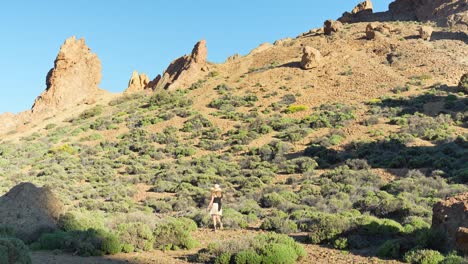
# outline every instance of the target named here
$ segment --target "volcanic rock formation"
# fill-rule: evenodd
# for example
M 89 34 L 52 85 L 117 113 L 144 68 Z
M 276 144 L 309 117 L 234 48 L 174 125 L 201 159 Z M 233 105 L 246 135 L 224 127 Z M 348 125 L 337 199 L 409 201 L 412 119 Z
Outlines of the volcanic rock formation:
M 458 27 L 464 30 L 466 30 L 468 26 L 468 0 L 396 0 L 389 5 L 389 10 L 394 20 L 415 20 L 424 22 L 425 21 L 435 21 L 441 26 L 445 26 Z
M 203 77 L 204 73 L 208 71 L 206 59 L 207 57 L 207 49 L 205 40 L 201 40 L 193 48 L 191 55 L 186 55 L 177 59 L 170 64 L 162 76 L 159 75 L 147 85 L 154 89 L 165 89 L 188 88 L 196 81 Z
M 433 209 L 432 228 L 443 232 L 447 237 L 447 244 L 450 249 L 456 248 L 457 249 L 468 253 L 468 193 L 464 193 L 453 197 L 449 198 L 434 205 Z
M 50 70 L 47 76 L 46 81 L 47 88 L 35 101 L 31 111 L 34 113 L 52 112 L 65 109 L 79 104 L 92 102 L 97 94 L 103 91 L 97 87 L 101 80 L 101 63 L 96 54 L 92 53 L 86 44 L 84 39 L 77 39 L 73 36 L 65 41 L 61 47 L 58 55 L 56 59 L 54 68 Z
M 149 88 L 148 85 L 150 81 L 147 75 L 143 73 L 139 75 L 137 71 L 133 71 L 132 75 L 130 81 L 129 79 L 128 88 L 124 92 L 129 93 L 143 91 Z
M 39 188 L 30 183 L 22 183 L 10 189 L 10 191 L 0 198 L 0 224 L 11 227 L 14 229 L 17 236 L 26 242 L 30 242 L 37 239 L 42 233 L 51 231 L 57 229 L 57 222 L 60 216 L 63 212 L 63 205 L 54 195 L 48 187 Z

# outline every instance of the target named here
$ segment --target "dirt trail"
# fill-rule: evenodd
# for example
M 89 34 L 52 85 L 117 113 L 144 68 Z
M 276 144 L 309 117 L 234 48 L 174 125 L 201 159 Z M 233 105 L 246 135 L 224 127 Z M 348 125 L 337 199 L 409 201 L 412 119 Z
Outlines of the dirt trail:
M 191 250 L 169 251 L 165 252 L 158 250 L 147 252 L 124 254 L 119 254 L 111 256 L 95 257 L 80 257 L 62 253 L 58 254 L 48 251 L 32 252 L 33 264 L 60 264 L 64 263 L 73 264 L 117 264 L 121 263 L 144 264 L 172 264 L 193 263 L 195 254 L 210 243 L 218 241 L 222 241 L 236 239 L 260 233 L 259 231 L 245 230 L 226 230 L 215 233 L 207 229 L 200 229 L 192 234 L 200 242 L 200 246 Z M 383 260 L 373 257 L 362 256 L 349 252 L 341 251 L 320 246 L 306 244 L 305 246 L 308 256 L 297 263 L 303 264 L 314 263 L 320 264 L 333 263 L 339 264 L 374 263 L 399 263 L 401 262 Z

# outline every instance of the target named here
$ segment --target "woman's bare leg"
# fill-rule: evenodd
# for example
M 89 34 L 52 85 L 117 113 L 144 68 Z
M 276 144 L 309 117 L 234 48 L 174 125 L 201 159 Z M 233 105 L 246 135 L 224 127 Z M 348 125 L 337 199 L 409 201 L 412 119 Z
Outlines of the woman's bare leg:
M 223 230 L 223 224 L 221 220 L 221 216 L 220 215 L 216 215 L 217 219 L 217 221 L 218 221 L 220 225 L 220 229 Z
M 214 231 L 216 231 L 217 227 L 216 229 L 216 225 L 217 215 L 212 215 L 213 225 Z

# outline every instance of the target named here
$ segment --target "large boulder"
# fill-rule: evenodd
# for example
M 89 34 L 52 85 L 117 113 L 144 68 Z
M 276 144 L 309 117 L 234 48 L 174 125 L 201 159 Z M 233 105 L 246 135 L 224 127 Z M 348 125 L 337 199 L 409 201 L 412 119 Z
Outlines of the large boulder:
M 429 26 L 421 26 L 419 29 L 419 35 L 421 39 L 429 41 L 431 37 L 433 32 L 433 28 Z
M 301 68 L 305 70 L 315 68 L 319 66 L 320 66 L 321 59 L 322 57 L 320 53 L 317 49 L 314 48 L 309 46 L 305 46 L 303 49 L 303 54 L 301 62 Z
M 331 35 L 342 30 L 343 26 L 343 24 L 339 21 L 330 20 L 326 20 L 324 23 L 324 31 L 325 35 Z
M 189 88 L 192 84 L 201 79 L 208 69 L 207 66 L 207 49 L 205 40 L 201 40 L 193 48 L 191 55 L 186 55 L 177 59 L 170 64 L 163 74 L 158 76 L 147 85 L 154 89 L 162 89 Z
M 10 191 L 0 198 L 0 225 L 8 226 L 13 228 L 17 237 L 28 243 L 37 239 L 42 233 L 52 231 L 57 228 L 57 222 L 60 216 L 63 212 L 63 204 L 55 196 L 49 188 L 45 187 L 40 188 L 30 183 L 22 183 L 10 189 Z
M 61 47 L 55 62 L 55 66 L 49 72 L 46 79 L 47 88 L 35 101 L 32 110 L 33 113 L 52 112 L 85 103 L 92 102 L 97 94 L 103 91 L 97 87 L 101 80 L 101 63 L 97 55 L 91 52 L 84 39 L 77 39 L 73 36 L 65 41 Z
M 465 193 L 449 198 L 443 201 L 436 203 L 433 208 L 432 228 L 445 234 L 447 238 L 447 245 L 449 249 L 456 249 L 468 253 L 468 212 L 468 193 Z
M 143 73 L 139 75 L 137 71 L 133 71 L 132 75 L 129 81 L 127 89 L 125 91 L 126 93 L 130 93 L 143 91 L 149 88 L 148 85 L 150 81 L 147 75 Z

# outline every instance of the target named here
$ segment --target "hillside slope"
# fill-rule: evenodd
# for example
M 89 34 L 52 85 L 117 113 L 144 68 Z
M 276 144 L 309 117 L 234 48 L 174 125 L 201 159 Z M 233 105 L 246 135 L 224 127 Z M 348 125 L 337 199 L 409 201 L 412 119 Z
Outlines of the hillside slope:
M 467 33 L 435 26 L 430 41 L 419 38 L 420 22 L 379 22 L 372 27 L 385 25 L 386 31 L 371 40 L 366 39 L 366 23 L 347 24 L 332 36 L 324 35 L 322 29 L 314 29 L 295 38 L 280 40 L 272 44 L 263 44 L 245 56 L 233 56 L 221 64 L 207 63 L 205 71 L 197 71 L 197 80 L 189 87 L 172 87 L 170 91 L 141 87 L 143 91 L 113 95 L 102 93 L 93 105 L 75 105 L 47 117 L 32 119 L 3 135 L 0 141 L 0 192 L 4 193 L 24 180 L 39 185 L 49 185 L 65 204 L 70 215 L 80 223 L 78 229 L 96 228 L 115 233 L 122 240 L 136 249 L 147 250 L 143 244 L 150 240 L 156 248 L 194 248 L 172 241 L 161 245 L 154 236 L 159 225 L 171 217 L 192 219 L 199 228 L 210 227 L 210 220 L 205 211 L 212 183 L 220 183 L 225 191 L 225 226 L 231 230 L 251 229 L 298 235 L 306 242 L 350 250 L 355 254 L 400 260 L 407 251 L 416 248 L 426 248 L 446 252 L 442 245 L 434 244 L 430 226 L 433 204 L 448 196 L 467 191 L 468 173 L 468 96 L 459 81 L 468 67 Z M 320 66 L 307 70 L 301 68 L 302 51 L 308 45 L 321 53 Z M 192 257 L 201 262 L 217 257 L 221 251 L 202 243 Z M 131 227 L 133 223 L 152 234 L 134 239 Z M 321 258 L 308 246 L 309 259 Z M 196 239 L 203 240 L 204 231 L 195 231 Z M 324 254 L 323 264 L 335 257 Z M 232 242 L 240 251 L 245 246 Z

